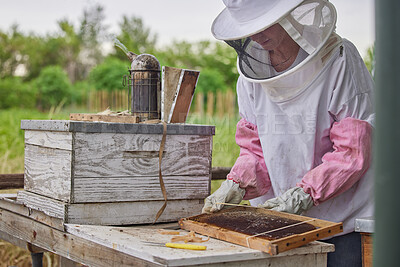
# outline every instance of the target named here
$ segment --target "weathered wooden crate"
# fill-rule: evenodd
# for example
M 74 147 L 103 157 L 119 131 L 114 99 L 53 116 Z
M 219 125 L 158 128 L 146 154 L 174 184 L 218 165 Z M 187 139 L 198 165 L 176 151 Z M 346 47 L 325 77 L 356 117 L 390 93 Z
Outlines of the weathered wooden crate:
M 52 217 L 59 219 L 64 223 L 98 225 L 120 225 L 143 224 L 153 223 L 157 213 L 165 201 L 141 201 L 119 202 L 80 203 L 68 203 L 26 191 L 19 191 L 17 195 L 17 200 L 29 208 L 40 211 Z M 196 199 L 190 199 L 188 200 L 168 200 L 167 206 L 157 222 L 166 222 L 177 221 L 183 217 L 200 213 L 203 205 L 204 200 Z
M 119 205 L 129 205 L 125 203 L 156 201 L 163 203 L 163 197 L 159 182 L 159 150 L 163 132 L 163 124 L 138 124 L 98 122 L 43 120 L 22 120 L 21 127 L 25 132 L 25 168 L 24 187 L 25 191 L 35 193 L 36 198 L 43 202 L 48 198 L 59 201 L 70 212 L 78 206 L 89 210 L 88 206 L 99 207 L 99 203 L 112 204 L 114 209 Z M 174 208 L 174 202 L 178 210 L 184 210 L 184 205 L 193 206 L 193 215 L 201 210 L 201 204 L 193 205 L 204 199 L 210 192 L 212 137 L 215 130 L 214 126 L 178 124 L 168 124 L 166 140 L 162 161 L 162 173 L 170 208 Z M 28 204 L 29 198 L 25 196 L 24 201 Z M 90 203 L 89 205 L 73 205 Z

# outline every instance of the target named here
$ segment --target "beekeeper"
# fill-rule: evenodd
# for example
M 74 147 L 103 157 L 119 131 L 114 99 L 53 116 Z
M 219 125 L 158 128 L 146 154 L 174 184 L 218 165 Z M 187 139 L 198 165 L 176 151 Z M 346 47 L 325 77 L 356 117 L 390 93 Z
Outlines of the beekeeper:
M 237 66 L 240 75 L 237 84 L 238 105 L 241 118 L 237 125 L 236 141 L 240 148 L 240 155 L 224 182 L 213 194 L 206 198 L 203 212 L 213 212 L 224 208 L 223 202 L 237 204 L 243 199 L 249 199 L 251 204 L 274 210 L 298 214 L 336 222 L 343 222 L 344 230 L 341 235 L 328 240 L 336 245 L 336 252 L 328 255 L 329 266 L 358 266 L 361 262 L 361 246 L 360 236 L 354 232 L 354 219 L 373 215 L 373 180 L 371 166 L 371 138 L 374 122 L 374 103 L 373 81 L 353 43 L 335 34 L 336 14 L 334 6 L 326 0 L 223 0 L 226 7 L 217 17 L 212 26 L 212 33 L 218 40 L 223 40 L 235 49 L 238 55 Z

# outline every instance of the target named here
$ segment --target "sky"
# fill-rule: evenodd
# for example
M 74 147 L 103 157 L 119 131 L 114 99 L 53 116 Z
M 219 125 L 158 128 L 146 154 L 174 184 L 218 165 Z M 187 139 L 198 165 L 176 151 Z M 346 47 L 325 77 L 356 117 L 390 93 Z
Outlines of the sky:
M 151 32 L 157 34 L 159 45 L 166 45 L 175 40 L 192 42 L 202 40 L 214 40 L 210 30 L 212 22 L 224 7 L 222 0 L 204 0 L 198 1 L 188 0 L 60 0 L 0 0 L 0 27 L 1 31 L 7 31 L 12 24 L 18 24 L 20 29 L 25 33 L 32 32 L 42 35 L 49 33 L 54 33 L 58 30 L 57 21 L 66 18 L 77 26 L 85 8 L 98 4 L 103 5 L 106 18 L 105 24 L 109 26 L 109 32 L 117 33 L 119 23 L 124 15 L 129 17 L 134 16 L 142 18 L 144 25 L 150 28 Z M 373 44 L 375 39 L 374 4 L 374 0 L 331 0 L 337 10 L 338 15 L 337 30 L 338 34 L 354 43 L 362 56 L 366 54 L 367 49 Z

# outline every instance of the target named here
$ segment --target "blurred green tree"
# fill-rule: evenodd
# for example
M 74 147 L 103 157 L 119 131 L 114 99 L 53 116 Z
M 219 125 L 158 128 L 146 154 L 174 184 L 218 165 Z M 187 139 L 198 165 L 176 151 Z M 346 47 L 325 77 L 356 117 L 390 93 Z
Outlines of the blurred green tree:
M 194 43 L 183 41 L 178 42 L 174 41 L 172 44 L 157 52 L 157 57 L 159 58 L 161 65 L 199 70 L 201 71 L 199 82 L 205 93 L 210 90 L 212 91 L 216 88 L 223 90 L 230 88 L 234 89 L 235 87 L 238 74 L 236 67 L 236 52 L 226 44 L 219 42 L 202 41 Z M 204 79 L 212 79 L 204 82 L 209 84 L 203 87 L 202 85 Z M 221 86 L 220 81 L 221 81 L 220 76 L 225 85 Z
M 47 35 L 43 37 L 32 34 L 25 36 L 25 45 L 21 51 L 25 56 L 26 60 L 23 65 L 26 72 L 23 78 L 28 81 L 38 77 L 42 69 L 47 66 L 52 65 L 58 65 L 63 67 L 65 66 L 63 54 L 63 51 L 65 51 L 65 42 L 62 37 L 56 36 Z
M 157 36 L 156 34 L 152 34 L 150 28 L 146 27 L 142 19 L 138 17 L 132 16 L 131 17 L 123 16 L 122 20 L 119 24 L 120 31 L 116 38 L 130 51 L 136 54 L 148 53 L 149 54 L 154 54 L 156 50 Z M 127 60 L 126 54 L 118 48 L 114 46 L 114 51 L 113 49 L 112 55 L 122 60 Z
M 201 72 L 199 78 L 196 89 L 196 91 L 205 93 L 209 92 L 213 92 L 215 93 L 218 91 L 226 91 L 227 87 L 227 86 L 224 80 L 224 76 L 219 72 L 214 69 L 207 68 L 203 68 Z
M 79 69 L 80 63 L 79 56 L 82 49 L 81 44 L 82 42 L 80 37 L 76 31 L 72 23 L 66 19 L 58 21 L 58 25 L 61 31 L 61 35 L 60 38 L 63 42 L 63 46 L 59 55 L 63 63 L 63 67 L 66 71 L 68 75 L 71 82 L 73 83 L 80 78 L 80 67 Z
M 107 31 L 108 27 L 104 23 L 105 17 L 104 12 L 104 8 L 100 5 L 96 4 L 88 8 L 83 11 L 83 15 L 80 22 L 80 29 L 78 35 L 81 42 L 81 48 L 79 56 L 79 60 L 81 64 L 81 68 L 79 70 L 79 75 L 78 80 L 81 80 L 87 77 L 91 69 L 95 66 L 100 63 L 104 60 L 104 56 L 102 52 L 102 45 L 107 37 Z
M 16 107 L 17 108 L 22 108 L 31 109 L 36 107 L 36 92 L 29 82 L 23 82 L 20 77 L 8 77 L 6 78 L 0 79 L 0 109 L 7 109 Z
M 364 61 L 368 70 L 369 70 L 372 76 L 374 77 L 375 71 L 375 45 L 369 47 L 367 51 L 367 55 L 364 57 Z
M 53 106 L 57 106 L 61 103 L 67 104 L 71 103 L 72 97 L 72 86 L 69 80 L 67 73 L 59 66 L 48 66 L 43 68 L 39 75 L 37 79 L 35 79 L 34 84 L 38 93 L 38 108 L 41 110 L 47 110 Z
M 25 44 L 24 36 L 19 30 L 17 25 L 12 25 L 9 32 L 4 32 L 0 31 L 0 79 L 7 77 L 11 77 L 15 75 L 18 68 L 21 64 L 24 64 L 26 59 L 21 51 L 23 50 L 24 42 Z
M 71 82 L 85 79 L 92 68 L 103 60 L 102 45 L 104 36 L 106 35 L 107 27 L 103 25 L 105 17 L 103 8 L 97 4 L 84 10 L 81 18 L 79 28 L 75 28 L 73 23 L 64 18 L 58 21 L 58 32 L 44 36 L 39 36 L 32 34 L 25 36 L 24 41 L 25 45 L 21 51 L 26 57 L 25 67 L 27 71 L 25 79 L 30 80 L 36 78 L 39 74 L 42 68 L 52 65 L 56 65 L 60 66 L 66 71 Z
M 78 27 L 74 27 L 73 23 L 64 18 L 58 21 L 59 31 L 41 36 L 31 33 L 26 35 L 20 32 L 16 26 L 6 33 L 0 31 L 0 46 L 5 48 L 0 50 L 0 77 L 9 77 L 15 75 L 17 71 L 22 76 L 24 81 L 29 81 L 41 76 L 40 80 L 44 79 L 41 73 L 47 66 L 58 66 L 64 70 L 72 83 L 87 81 L 84 87 L 110 90 L 122 88 L 121 83 L 121 77 L 126 74 L 129 67 L 129 62 L 123 52 L 115 47 L 109 55 L 108 59 L 104 62 L 105 55 L 103 50 L 106 36 L 109 38 L 108 27 L 104 25 L 104 10 L 102 6 L 96 4 L 84 10 Z M 174 41 L 169 45 L 164 45 L 161 49 L 157 47 L 157 35 L 152 33 L 141 18 L 124 16 L 119 24 L 120 29 L 117 38 L 130 50 L 138 54 L 145 53 L 150 53 L 158 58 L 162 66 L 167 66 L 199 70 L 201 71 L 198 86 L 199 91 L 210 91 L 234 89 L 238 75 L 236 68 L 236 52 L 223 42 L 202 41 L 193 43 L 182 41 Z M 75 98 L 83 97 L 82 92 L 75 90 Z M 45 91 L 39 90 L 41 102 Z M 49 100 L 49 105 L 54 105 L 53 100 Z M 45 100 L 43 108 L 47 105 Z M 123 61 L 111 60 L 112 58 Z
M 98 90 L 106 90 L 110 91 L 115 90 L 122 90 L 123 88 L 122 81 L 122 77 L 127 74 L 129 74 L 128 70 L 130 66 L 129 61 L 123 61 L 115 58 L 109 57 L 102 63 L 93 68 L 90 73 L 89 78 L 90 83 Z

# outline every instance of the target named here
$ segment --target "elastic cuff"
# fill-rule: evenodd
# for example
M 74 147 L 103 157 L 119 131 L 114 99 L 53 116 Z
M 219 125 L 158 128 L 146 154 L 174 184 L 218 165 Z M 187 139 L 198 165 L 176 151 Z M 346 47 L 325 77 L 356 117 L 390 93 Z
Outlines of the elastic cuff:
M 300 188 L 301 188 L 304 193 L 310 195 L 314 206 L 316 206 L 320 204 L 317 200 L 314 200 L 312 193 L 312 188 L 308 187 L 309 186 L 304 187 L 304 184 L 299 184 L 299 183 L 295 185 Z
M 227 176 L 227 180 L 231 180 L 235 183 L 240 185 L 240 183 L 238 180 L 237 182 L 235 178 L 237 177 L 234 178 L 234 174 L 233 176 L 230 172 Z

